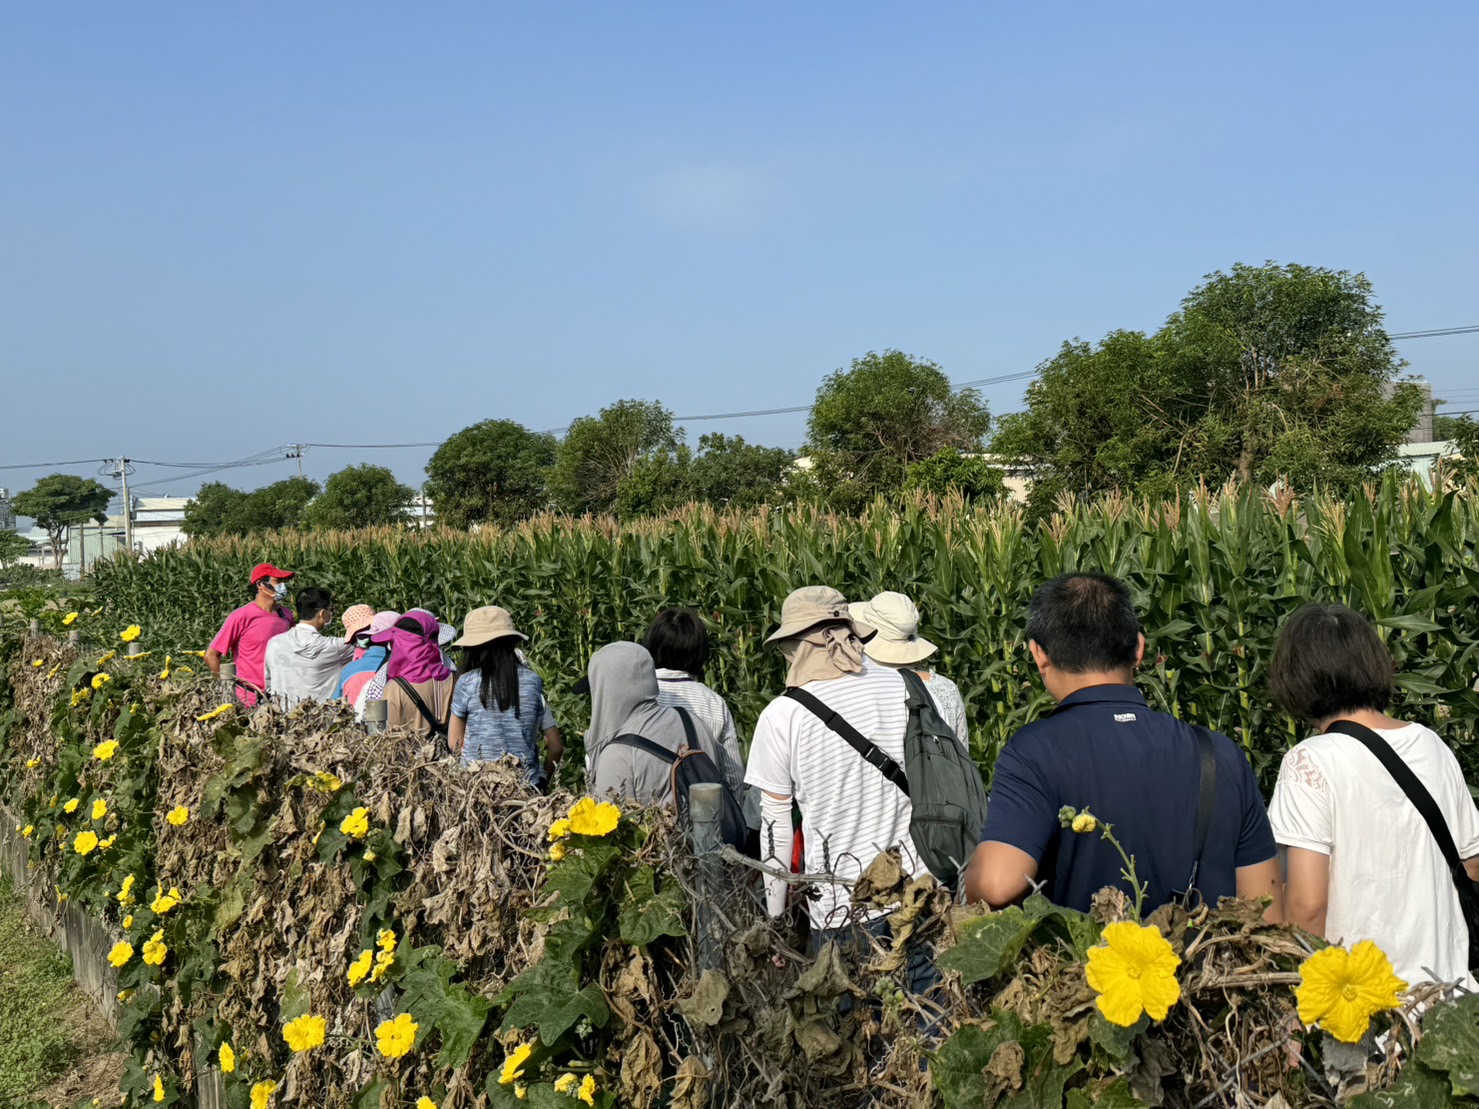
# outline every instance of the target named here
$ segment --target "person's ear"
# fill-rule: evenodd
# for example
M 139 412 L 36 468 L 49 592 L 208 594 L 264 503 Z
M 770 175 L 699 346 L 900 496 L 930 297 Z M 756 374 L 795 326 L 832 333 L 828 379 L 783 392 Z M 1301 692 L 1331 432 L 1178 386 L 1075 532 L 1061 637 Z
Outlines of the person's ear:
M 1028 645 L 1029 652 L 1034 662 L 1040 671 L 1045 671 L 1051 668 L 1052 663 L 1045 651 L 1041 648 L 1035 640 L 1029 640 Z
M 1135 660 L 1135 669 L 1140 666 L 1144 657 L 1146 646 L 1146 638 L 1141 632 L 1138 636 L 1138 643 Z

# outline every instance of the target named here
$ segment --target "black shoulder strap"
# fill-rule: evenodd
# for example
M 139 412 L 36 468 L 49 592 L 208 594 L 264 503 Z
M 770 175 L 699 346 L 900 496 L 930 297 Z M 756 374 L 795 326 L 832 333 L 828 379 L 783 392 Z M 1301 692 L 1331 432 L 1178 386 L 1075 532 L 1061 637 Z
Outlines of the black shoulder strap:
M 621 745 L 632 746 L 669 764 L 676 762 L 678 758 L 678 753 L 662 746 L 651 740 L 636 734 L 625 734 L 614 737 L 607 745 Z
M 1201 863 L 1209 837 L 1216 800 L 1216 767 L 1213 734 L 1205 727 L 1192 725 L 1198 739 L 1199 753 L 1199 786 L 1195 830 L 1195 851 L 1188 891 L 1195 888 Z
M 701 751 L 693 721 L 689 713 L 683 706 L 673 706 L 681 719 L 685 734 L 686 746 L 689 751 Z
M 907 776 L 903 768 L 875 744 L 860 733 L 851 724 L 813 695 L 800 688 L 787 688 L 785 695 L 799 703 L 820 719 L 822 723 L 846 741 L 871 765 L 877 769 L 908 797 L 909 787 Z
M 1439 807 L 1431 794 L 1412 770 L 1379 734 L 1368 727 L 1349 720 L 1338 720 L 1329 725 L 1329 731 L 1345 734 L 1363 744 L 1382 764 L 1426 821 L 1457 883 L 1461 875 L 1467 881 L 1467 875 L 1454 840 Z
M 432 729 L 433 733 L 437 735 L 448 735 L 449 728 L 448 724 L 438 720 L 409 682 L 403 677 L 398 676 L 392 679 L 407 695 L 415 705 L 424 719 Z

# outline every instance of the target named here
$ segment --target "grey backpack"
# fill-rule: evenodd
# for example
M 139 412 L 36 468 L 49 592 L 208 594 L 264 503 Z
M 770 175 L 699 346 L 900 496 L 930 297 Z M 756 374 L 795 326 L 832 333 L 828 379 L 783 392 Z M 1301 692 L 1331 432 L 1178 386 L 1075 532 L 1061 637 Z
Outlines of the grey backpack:
M 818 698 L 799 688 L 788 689 L 785 695 L 801 703 L 911 799 L 910 835 L 919 857 L 937 879 L 953 890 L 977 846 L 987 813 L 987 798 L 978 767 L 941 717 L 921 677 L 908 669 L 899 671 L 905 682 L 908 717 L 903 745 L 905 766 L 900 765 Z

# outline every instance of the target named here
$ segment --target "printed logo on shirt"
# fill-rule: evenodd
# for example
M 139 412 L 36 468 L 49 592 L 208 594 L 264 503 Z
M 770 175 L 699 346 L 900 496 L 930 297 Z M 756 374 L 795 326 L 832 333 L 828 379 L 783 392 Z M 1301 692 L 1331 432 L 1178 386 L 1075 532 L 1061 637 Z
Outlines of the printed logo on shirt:
M 1136 714 L 1132 712 L 1127 712 L 1123 713 L 1115 713 L 1113 717 L 1114 721 L 1118 723 L 1123 723 L 1136 722 L 1137 718 Z

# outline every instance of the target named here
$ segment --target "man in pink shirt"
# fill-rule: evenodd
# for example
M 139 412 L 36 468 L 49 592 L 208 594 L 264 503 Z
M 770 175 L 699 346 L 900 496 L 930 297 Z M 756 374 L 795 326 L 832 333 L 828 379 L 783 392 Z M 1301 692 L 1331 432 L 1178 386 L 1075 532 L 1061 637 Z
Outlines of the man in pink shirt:
M 236 695 L 247 706 L 255 705 L 265 687 L 264 660 L 268 641 L 273 637 L 291 630 L 295 623 L 293 614 L 283 603 L 287 596 L 287 582 L 295 572 L 280 569 L 267 562 L 254 567 L 250 581 L 255 590 L 255 598 L 230 614 L 206 651 L 204 659 L 211 672 L 218 676 L 223 655 L 232 655 L 236 666 Z

